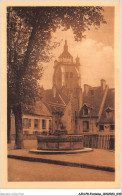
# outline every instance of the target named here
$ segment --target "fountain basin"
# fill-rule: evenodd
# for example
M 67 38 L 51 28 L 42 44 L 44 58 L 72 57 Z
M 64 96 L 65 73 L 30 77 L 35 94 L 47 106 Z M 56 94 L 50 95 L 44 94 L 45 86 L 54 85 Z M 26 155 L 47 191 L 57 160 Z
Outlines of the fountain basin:
M 68 150 L 76 150 L 83 149 L 83 136 L 81 135 L 63 135 L 57 136 L 52 135 L 48 136 L 37 136 L 37 150 L 47 150 L 51 151 L 53 150 L 57 151 Z

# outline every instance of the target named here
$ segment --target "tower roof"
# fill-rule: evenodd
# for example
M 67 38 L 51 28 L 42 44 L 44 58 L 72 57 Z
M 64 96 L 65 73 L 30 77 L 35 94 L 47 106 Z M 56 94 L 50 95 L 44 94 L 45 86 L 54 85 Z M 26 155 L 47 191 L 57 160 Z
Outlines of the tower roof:
M 64 49 L 63 53 L 58 57 L 61 58 L 67 58 L 70 59 L 68 58 L 72 59 L 73 57 L 72 56 L 68 51 L 67 39 L 66 41 L 65 39 Z

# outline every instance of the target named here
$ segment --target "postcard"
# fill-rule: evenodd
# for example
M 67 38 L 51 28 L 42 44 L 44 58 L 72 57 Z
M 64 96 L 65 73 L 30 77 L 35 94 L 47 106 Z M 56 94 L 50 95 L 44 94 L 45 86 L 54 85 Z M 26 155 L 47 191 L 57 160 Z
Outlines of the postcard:
M 2 1 L 1 6 L 1 79 L 2 77 L 1 88 L 2 101 L 1 108 L 1 167 L 2 165 L 1 174 L 1 188 L 10 189 L 88 189 L 92 188 L 97 189 L 107 189 L 120 188 L 120 2 L 118 1 L 54 1 Z

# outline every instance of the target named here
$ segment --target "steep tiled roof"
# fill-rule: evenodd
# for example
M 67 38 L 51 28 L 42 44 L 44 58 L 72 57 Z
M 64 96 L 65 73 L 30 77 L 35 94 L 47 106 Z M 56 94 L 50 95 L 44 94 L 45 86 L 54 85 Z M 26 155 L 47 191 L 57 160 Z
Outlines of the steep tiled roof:
M 89 92 L 88 90 L 87 96 L 84 92 L 83 95 L 83 105 L 84 105 L 91 109 L 89 110 L 91 111 L 89 115 L 88 116 L 90 115 L 92 117 L 98 117 L 99 111 L 102 103 L 103 97 L 105 94 L 105 90 L 103 91 L 101 87 L 90 87 Z M 114 102 L 114 98 L 115 94 L 114 89 L 108 89 L 103 106 L 101 115 L 99 121 L 99 123 L 103 122 L 106 123 L 110 123 L 114 122 L 114 111 L 112 116 L 111 118 L 107 118 L 106 115 L 106 109 L 108 108 L 112 110 L 113 112 L 114 110 L 114 106 L 115 108 Z M 83 117 L 83 107 L 82 107 L 79 114 L 79 117 Z
M 84 103 L 88 105 L 90 105 L 88 106 L 92 108 L 91 113 L 90 115 L 93 116 L 98 116 L 99 111 L 100 107 L 104 94 L 105 91 L 102 90 L 101 87 L 92 87 L 87 94 L 87 96 L 84 92 L 83 95 L 83 105 Z M 82 116 L 83 114 L 83 110 L 82 107 L 79 115 Z
M 52 113 L 57 113 L 55 112 L 63 113 L 65 109 L 67 104 L 69 101 L 68 97 L 67 96 L 63 94 L 61 90 L 57 90 L 56 88 L 55 97 L 53 94 L 53 89 L 49 89 L 44 91 L 43 101 L 47 107 L 50 111 Z
M 37 101 L 34 105 L 29 105 L 31 106 L 24 107 L 24 114 L 36 115 L 41 116 L 51 116 L 52 114 L 51 113 L 45 104 L 41 101 Z
M 58 57 L 61 58 L 69 58 L 73 59 L 72 55 L 68 52 L 68 49 L 67 40 L 65 40 L 64 50 L 63 53 Z
M 67 51 L 63 51 L 63 53 L 58 57 L 61 58 L 73 58 L 71 54 Z

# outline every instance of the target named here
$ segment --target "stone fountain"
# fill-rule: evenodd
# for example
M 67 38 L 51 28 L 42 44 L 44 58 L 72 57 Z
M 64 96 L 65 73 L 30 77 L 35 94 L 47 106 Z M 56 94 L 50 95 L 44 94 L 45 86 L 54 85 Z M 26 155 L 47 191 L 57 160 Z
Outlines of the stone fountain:
M 66 134 L 68 135 L 41 135 L 37 136 L 37 149 L 31 150 L 30 151 L 31 153 L 42 154 L 71 154 L 85 152 L 89 152 L 93 150 L 90 148 L 84 148 L 83 143 L 83 135 L 70 135 Z
M 61 135 L 59 136 L 51 135 L 49 136 L 37 136 L 37 141 L 38 145 L 37 149 L 40 150 L 52 150 L 50 151 L 55 150 L 59 151 L 62 150 L 70 150 L 83 149 L 83 136 L 81 135 Z
M 92 149 L 88 148 L 84 148 L 83 143 L 83 135 L 79 134 L 81 135 L 71 134 L 67 134 L 67 132 L 60 119 L 57 125 L 57 129 L 54 132 L 54 133 L 47 135 L 38 135 L 37 138 L 37 149 L 35 150 L 30 150 L 31 153 L 46 154 L 69 154 L 74 153 L 85 152 L 92 151 Z

